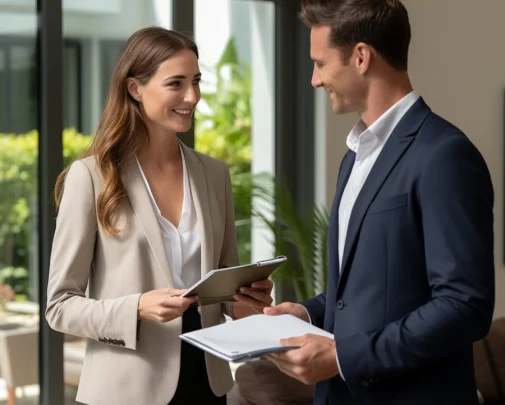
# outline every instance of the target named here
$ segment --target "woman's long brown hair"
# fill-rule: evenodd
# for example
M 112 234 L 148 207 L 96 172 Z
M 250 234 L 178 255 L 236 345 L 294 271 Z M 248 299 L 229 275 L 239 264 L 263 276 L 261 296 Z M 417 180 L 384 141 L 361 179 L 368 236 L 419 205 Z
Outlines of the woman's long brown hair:
M 122 200 L 126 195 L 126 191 L 123 181 L 125 163 L 138 151 L 146 145 L 148 141 L 147 129 L 141 114 L 138 102 L 132 98 L 127 89 L 127 78 L 135 78 L 142 84 L 146 84 L 155 73 L 160 64 L 181 50 L 188 49 L 192 51 L 198 56 L 198 48 L 192 39 L 180 33 L 159 27 L 149 27 L 135 32 L 127 41 L 115 66 L 111 79 L 109 92 L 97 131 L 90 147 L 79 159 L 93 155 L 104 182 L 104 186 L 98 196 L 96 206 L 98 222 L 107 235 L 111 236 L 121 231 L 114 224 L 114 216 L 117 211 Z M 54 191 L 56 206 L 59 207 L 64 189 L 65 178 L 69 168 L 67 167 L 58 177 Z

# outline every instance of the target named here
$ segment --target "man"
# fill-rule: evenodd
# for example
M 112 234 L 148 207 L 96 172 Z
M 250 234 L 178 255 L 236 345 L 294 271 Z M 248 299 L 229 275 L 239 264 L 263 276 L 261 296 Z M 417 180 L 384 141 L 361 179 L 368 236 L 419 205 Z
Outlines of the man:
M 360 119 L 347 138 L 348 151 L 341 164 L 330 222 L 329 245 L 329 279 L 326 292 L 301 304 L 285 303 L 264 310 L 271 315 L 290 313 L 334 333 L 334 339 L 309 335 L 284 340 L 285 345 L 300 345 L 299 349 L 268 355 L 280 370 L 308 384 L 317 383 L 314 404 L 414 404 L 477 405 L 477 393 L 473 370 L 472 343 L 486 335 L 492 319 L 494 304 L 493 223 L 493 190 L 486 164 L 477 150 L 460 130 L 434 113 L 412 88 L 407 71 L 410 26 L 407 12 L 400 0 L 302 0 L 301 20 L 311 28 L 311 57 L 314 62 L 312 85 L 326 89 L 336 114 L 358 112 Z

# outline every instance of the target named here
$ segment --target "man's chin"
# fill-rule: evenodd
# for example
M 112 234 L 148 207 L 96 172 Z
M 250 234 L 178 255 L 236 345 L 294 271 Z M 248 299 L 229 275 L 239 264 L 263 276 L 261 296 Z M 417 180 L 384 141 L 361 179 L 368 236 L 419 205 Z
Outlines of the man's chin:
M 332 105 L 332 109 L 334 113 L 338 115 L 342 115 L 347 114 L 352 112 L 342 104 L 333 102 Z
M 339 115 L 341 114 L 345 114 L 346 112 L 342 106 L 338 104 L 334 103 L 332 105 L 332 109 L 334 113 Z

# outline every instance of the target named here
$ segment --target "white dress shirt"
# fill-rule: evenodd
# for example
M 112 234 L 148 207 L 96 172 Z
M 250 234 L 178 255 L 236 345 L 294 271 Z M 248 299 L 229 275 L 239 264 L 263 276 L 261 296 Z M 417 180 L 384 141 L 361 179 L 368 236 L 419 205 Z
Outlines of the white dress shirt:
M 339 215 L 338 246 L 339 269 L 340 273 L 344 249 L 350 217 L 355 202 L 371 170 L 390 135 L 401 119 L 410 108 L 417 100 L 420 96 L 413 90 L 391 107 L 384 113 L 368 128 L 360 118 L 347 137 L 347 145 L 349 149 L 356 153 L 355 161 L 340 202 L 338 214 Z
M 171 270 L 175 288 L 180 289 L 185 289 L 191 286 L 201 278 L 201 237 L 199 233 L 196 211 L 194 205 L 186 165 L 182 148 L 180 146 L 183 168 L 183 200 L 181 217 L 177 228 L 161 214 L 150 188 L 149 184 L 137 159 L 138 166 L 148 192 L 157 218 L 160 225 L 163 240 L 166 254 Z
M 393 131 L 401 119 L 414 103 L 418 100 L 419 96 L 415 91 L 412 91 L 392 106 L 384 113 L 368 128 L 361 119 L 357 122 L 347 137 L 347 145 L 349 149 L 356 153 L 355 161 L 350 175 L 341 199 L 338 212 L 339 218 L 338 244 L 339 272 L 341 272 L 342 259 L 346 240 L 348 227 L 350 218 L 354 204 L 367 178 L 386 142 Z M 345 380 L 338 359 L 338 347 L 337 349 L 337 364 L 341 378 Z

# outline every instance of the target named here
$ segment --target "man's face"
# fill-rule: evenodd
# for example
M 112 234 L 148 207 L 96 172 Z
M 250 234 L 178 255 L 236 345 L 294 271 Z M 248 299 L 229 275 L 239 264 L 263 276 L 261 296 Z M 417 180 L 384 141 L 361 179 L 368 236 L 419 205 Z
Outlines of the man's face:
M 344 61 L 340 50 L 329 45 L 330 26 L 315 26 L 311 28 L 311 58 L 314 62 L 314 68 L 311 83 L 313 87 L 322 87 L 328 94 L 332 102 L 333 111 L 337 114 L 342 114 L 362 111 L 366 92 L 365 81 L 356 65 L 354 51 L 348 61 Z

